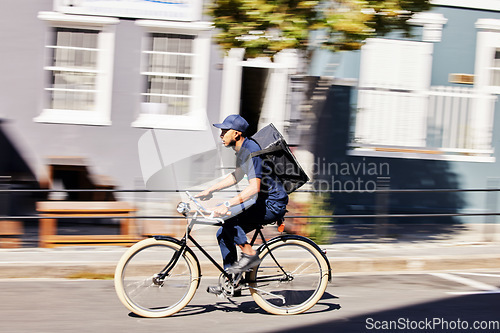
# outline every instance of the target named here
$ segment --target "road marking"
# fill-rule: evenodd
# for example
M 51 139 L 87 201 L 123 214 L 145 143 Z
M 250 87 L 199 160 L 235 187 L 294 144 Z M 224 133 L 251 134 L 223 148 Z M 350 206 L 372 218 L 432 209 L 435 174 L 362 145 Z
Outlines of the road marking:
M 490 277 L 500 277 L 500 275 L 496 274 L 477 273 L 465 272 L 456 273 L 456 274 L 465 275 L 481 276 Z
M 480 289 L 482 291 L 462 292 L 446 292 L 449 294 L 479 294 L 500 293 L 500 289 L 495 286 L 484 283 L 467 278 L 447 273 L 429 273 L 429 274 L 440 278 L 459 283 L 463 284 L 476 289 Z
M 500 294 L 500 288 L 499 290 L 487 291 L 482 291 L 464 292 L 447 292 L 447 294 L 458 295 L 475 295 L 492 294 Z

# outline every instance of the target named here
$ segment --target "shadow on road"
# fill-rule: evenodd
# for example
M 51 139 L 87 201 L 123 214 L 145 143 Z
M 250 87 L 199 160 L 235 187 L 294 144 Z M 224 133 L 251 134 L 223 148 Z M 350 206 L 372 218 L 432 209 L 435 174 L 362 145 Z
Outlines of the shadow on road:
M 310 310 L 300 315 L 305 315 L 310 314 L 327 312 L 335 310 L 338 310 L 342 307 L 338 304 L 331 303 L 331 299 L 337 299 L 339 298 L 327 292 L 325 292 L 323 296 L 319 302 Z M 244 302 L 239 304 L 237 309 L 233 310 L 238 311 L 245 313 L 260 313 L 264 314 L 271 315 L 257 306 L 257 304 L 253 301 Z
M 214 304 L 202 305 L 190 304 L 178 313 L 171 317 L 185 317 L 199 315 L 216 311 L 248 313 L 254 314 L 258 313 L 263 314 L 270 314 L 260 308 L 253 300 L 249 301 L 237 302 L 235 298 L 228 298 Z M 313 308 L 302 315 L 327 312 L 335 310 L 338 310 L 342 307 L 338 304 L 331 303 L 331 299 L 337 299 L 339 298 L 327 292 L 325 292 L 322 298 Z M 139 318 L 143 318 L 133 313 L 129 313 L 129 317 Z
M 498 304 L 500 304 L 500 293 L 480 294 L 456 297 L 394 309 L 364 314 L 360 316 L 337 319 L 312 325 L 277 331 L 275 333 L 285 332 L 289 333 L 330 332 L 354 333 L 365 332 L 464 332 L 492 333 L 500 331 L 500 318 L 498 314 Z

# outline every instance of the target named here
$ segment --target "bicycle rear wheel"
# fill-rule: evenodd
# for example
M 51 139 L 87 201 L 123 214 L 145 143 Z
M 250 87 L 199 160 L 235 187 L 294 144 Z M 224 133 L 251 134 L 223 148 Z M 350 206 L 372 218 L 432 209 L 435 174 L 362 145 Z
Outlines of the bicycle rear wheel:
M 157 240 L 153 238 L 149 238 L 134 245 L 122 256 L 116 268 L 114 281 L 117 294 L 122 303 L 135 314 L 145 317 L 164 317 L 169 316 L 179 311 L 187 305 L 194 295 L 199 281 L 199 272 L 197 260 L 189 251 L 185 251 L 168 274 L 163 280 L 158 280 L 157 276 L 167 265 L 182 246 L 171 240 Z
M 298 314 L 306 311 L 316 304 L 321 298 L 326 289 L 329 277 L 329 266 L 321 252 L 307 240 L 296 237 L 285 237 L 275 241 L 270 241 L 268 247 L 263 246 L 259 256 L 262 260 L 259 266 L 254 268 L 249 274 L 249 284 L 252 297 L 259 306 L 266 311 L 273 314 Z

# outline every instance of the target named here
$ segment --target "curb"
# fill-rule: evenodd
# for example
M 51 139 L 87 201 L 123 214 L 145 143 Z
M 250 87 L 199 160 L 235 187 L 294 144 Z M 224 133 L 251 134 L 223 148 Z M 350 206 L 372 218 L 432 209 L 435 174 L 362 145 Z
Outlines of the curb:
M 467 255 L 465 256 L 440 256 L 418 257 L 397 257 L 375 258 L 341 258 L 330 260 L 334 274 L 337 273 L 367 273 L 396 271 L 401 272 L 414 272 L 431 271 L 454 270 L 491 269 L 498 269 L 500 266 L 500 255 Z
M 333 277 L 337 273 L 371 273 L 396 271 L 416 273 L 426 271 L 489 269 L 498 269 L 500 265 L 500 255 L 487 255 L 444 256 L 406 257 L 362 258 L 355 258 L 349 257 L 330 259 L 330 263 L 333 271 Z M 23 263 L 16 263 L 0 264 L 0 279 L 19 278 L 69 278 L 80 274 L 97 275 L 101 278 L 113 278 L 116 262 L 101 262 L 97 263 L 91 262 L 27 262 Z M 219 275 L 219 271 L 206 259 L 200 262 L 202 275 L 206 277 L 215 277 Z

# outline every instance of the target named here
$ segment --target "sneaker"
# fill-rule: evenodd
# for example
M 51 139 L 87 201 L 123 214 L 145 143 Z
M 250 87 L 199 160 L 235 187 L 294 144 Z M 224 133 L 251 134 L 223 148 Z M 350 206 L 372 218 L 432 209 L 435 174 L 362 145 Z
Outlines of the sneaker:
M 261 263 L 261 259 L 259 258 L 258 254 L 251 256 L 244 253 L 242 253 L 240 260 L 236 262 L 230 267 L 226 270 L 228 273 L 235 274 L 244 272 L 260 264 Z

